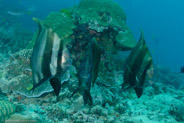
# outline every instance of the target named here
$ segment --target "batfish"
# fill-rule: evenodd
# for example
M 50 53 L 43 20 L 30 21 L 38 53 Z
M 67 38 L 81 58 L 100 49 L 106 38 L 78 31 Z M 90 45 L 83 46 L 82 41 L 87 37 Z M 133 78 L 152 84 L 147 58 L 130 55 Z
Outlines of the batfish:
M 125 63 L 124 74 L 124 81 L 122 85 L 122 90 L 126 90 L 130 88 L 134 88 L 138 98 L 140 98 L 143 93 L 143 85 L 144 85 L 147 73 L 147 72 L 153 65 L 152 57 L 150 52 L 147 46 L 146 45 L 143 34 L 143 32 L 141 32 L 141 36 L 139 41 L 135 47 L 132 50 Z
M 69 62 L 69 53 L 66 47 L 63 42 L 60 38 L 56 32 L 55 32 L 50 28 L 46 25 L 42 21 L 35 18 L 32 19 L 38 24 L 39 32 L 34 46 L 32 55 L 31 60 L 31 66 L 33 78 L 33 82 L 34 82 L 32 90 L 33 90 L 42 84 L 47 81 L 50 81 L 50 83 L 53 88 L 56 95 L 57 96 L 58 96 L 61 88 L 61 82 L 60 77 L 63 72 L 67 67 L 67 62 Z
M 90 92 L 91 84 L 95 84 L 94 83 L 97 77 L 98 73 L 98 69 L 101 57 L 101 49 L 97 44 L 96 40 L 93 38 L 89 45 L 88 45 L 86 53 L 79 68 L 78 73 L 79 84 L 77 89 L 75 90 L 71 96 L 71 97 L 78 91 L 80 91 L 83 95 L 84 104 L 86 105 L 87 104 L 91 105 L 93 104 L 92 99 Z

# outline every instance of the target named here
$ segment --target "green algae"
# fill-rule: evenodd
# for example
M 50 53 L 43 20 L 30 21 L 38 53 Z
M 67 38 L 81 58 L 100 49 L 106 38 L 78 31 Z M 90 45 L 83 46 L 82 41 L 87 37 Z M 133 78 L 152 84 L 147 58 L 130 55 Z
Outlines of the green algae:
M 59 11 L 67 16 L 67 17 L 72 18 L 72 14 L 70 10 L 68 9 L 62 9 Z

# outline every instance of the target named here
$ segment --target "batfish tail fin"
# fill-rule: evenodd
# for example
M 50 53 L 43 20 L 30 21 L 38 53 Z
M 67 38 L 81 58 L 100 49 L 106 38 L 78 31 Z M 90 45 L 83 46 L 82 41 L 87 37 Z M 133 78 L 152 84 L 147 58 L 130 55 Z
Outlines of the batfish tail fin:
M 143 92 L 143 88 L 138 87 L 134 87 L 134 89 L 138 98 L 140 98 L 142 96 Z
M 51 85 L 54 90 L 54 92 L 58 98 L 61 88 L 61 83 L 59 79 L 54 77 L 55 78 L 52 78 L 49 80 Z
M 84 91 L 83 97 L 84 103 L 84 105 L 89 104 L 89 105 L 93 105 L 92 97 L 89 90 L 85 90 L 87 91 Z

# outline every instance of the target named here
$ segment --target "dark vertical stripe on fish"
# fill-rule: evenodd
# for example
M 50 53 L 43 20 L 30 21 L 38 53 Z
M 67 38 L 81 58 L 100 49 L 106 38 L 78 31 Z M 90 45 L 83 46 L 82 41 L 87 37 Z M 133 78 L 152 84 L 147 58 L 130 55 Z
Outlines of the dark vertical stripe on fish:
M 42 72 L 44 77 L 49 76 L 51 76 L 50 67 L 52 53 L 53 43 L 53 36 L 50 36 L 54 34 L 51 29 L 48 29 L 47 31 L 46 38 L 47 42 L 46 40 L 46 45 L 44 51 L 43 58 L 41 62 L 42 68 Z
M 58 53 L 57 58 L 58 56 L 57 63 L 57 72 L 61 72 L 62 70 L 61 71 L 62 66 L 61 65 L 62 61 L 63 49 L 63 44 L 62 40 L 60 40 L 60 44 Z

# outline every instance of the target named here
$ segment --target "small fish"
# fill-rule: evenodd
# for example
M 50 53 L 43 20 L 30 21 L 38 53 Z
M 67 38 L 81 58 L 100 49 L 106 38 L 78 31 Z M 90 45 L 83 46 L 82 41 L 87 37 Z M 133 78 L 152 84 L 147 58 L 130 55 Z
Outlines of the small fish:
M 12 11 L 7 11 L 8 14 L 14 16 L 21 16 L 25 14 L 25 12 Z
M 98 69 L 101 57 L 101 48 L 98 46 L 96 41 L 94 37 L 93 39 L 89 45 L 88 46 L 87 51 L 78 71 L 78 75 L 79 83 L 78 87 L 73 93 L 71 96 L 71 97 L 78 91 L 80 91 L 83 95 L 84 104 L 86 105 L 87 104 L 91 105 L 93 104 L 92 99 L 90 92 L 91 84 L 95 84 L 94 83 L 97 77 L 98 73 Z
M 36 7 L 37 6 L 31 5 L 30 5 L 27 10 L 27 11 L 31 12 L 35 12 L 37 10 Z
M 134 88 L 138 98 L 140 98 L 143 93 L 143 85 L 144 85 L 147 73 L 147 72 L 151 67 L 152 69 L 153 64 L 152 57 L 150 52 L 147 46 L 146 45 L 143 34 L 143 32 L 142 31 L 141 36 L 139 42 L 137 44 L 132 50 L 126 61 L 125 65 L 124 74 L 124 81 L 122 85 L 122 90 L 126 90 L 132 88 Z
M 184 67 L 183 65 L 180 69 L 180 73 L 184 73 Z
M 17 17 L 21 16 L 26 15 L 31 15 L 33 13 L 30 11 L 22 11 L 14 10 L 16 11 L 10 10 L 6 12 L 9 13 L 7 14 L 14 16 L 19 16 Z
M 52 86 L 57 97 L 58 97 L 61 87 L 62 86 L 61 83 L 60 77 L 64 71 L 64 69 L 66 70 L 69 65 L 70 61 L 69 52 L 63 42 L 57 34 L 56 32 L 55 32 L 41 21 L 35 18 L 32 19 L 38 24 L 39 30 L 38 36 L 34 46 L 32 55 L 31 60 L 31 65 L 33 80 L 34 82 L 32 90 L 34 93 L 35 88 L 36 88 L 47 81 L 50 81 L 51 86 Z

